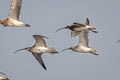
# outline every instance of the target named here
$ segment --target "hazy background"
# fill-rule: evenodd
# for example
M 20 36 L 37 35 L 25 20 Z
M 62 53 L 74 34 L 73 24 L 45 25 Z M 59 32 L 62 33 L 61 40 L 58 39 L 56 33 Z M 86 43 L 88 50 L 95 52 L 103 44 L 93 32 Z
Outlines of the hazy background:
M 12 27 L 4 28 L 1 24 L 0 27 L 0 71 L 6 74 L 7 74 L 10 79 L 11 80 L 120 80 L 120 43 L 117 44 L 116 41 L 120 39 L 120 36 L 118 36 L 120 33 L 120 1 L 118 0 L 23 0 L 22 8 L 20 18 L 23 22 L 31 24 L 32 27 L 28 28 L 10 28 Z M 34 34 L 40 34 L 49 37 L 49 38 L 50 39 L 46 40 L 48 47 L 54 47 L 59 51 L 65 48 L 69 47 L 73 45 L 77 45 L 78 41 L 78 37 L 72 38 L 70 36 L 70 31 L 68 30 L 61 30 L 60 32 L 56 33 L 55 34 L 55 30 L 59 28 L 64 27 L 67 25 L 72 24 L 72 22 L 78 22 L 83 23 L 87 16 L 90 20 L 90 25 L 97 27 L 97 31 L 100 32 L 96 34 L 92 32 L 91 31 L 89 35 L 90 45 L 91 48 L 96 49 L 99 56 L 97 56 L 90 54 L 77 53 L 72 51 L 67 51 L 61 52 L 58 54 L 52 55 L 48 54 L 48 53 L 43 55 L 45 66 L 46 64 L 47 70 L 47 71 L 44 70 L 34 58 L 30 52 L 24 51 L 19 52 L 16 54 L 14 54 L 14 51 L 28 46 L 32 46 L 34 44 L 34 40 L 32 36 Z M 0 19 L 4 19 L 7 18 L 11 1 L 12 0 L 1 0 L 0 5 Z

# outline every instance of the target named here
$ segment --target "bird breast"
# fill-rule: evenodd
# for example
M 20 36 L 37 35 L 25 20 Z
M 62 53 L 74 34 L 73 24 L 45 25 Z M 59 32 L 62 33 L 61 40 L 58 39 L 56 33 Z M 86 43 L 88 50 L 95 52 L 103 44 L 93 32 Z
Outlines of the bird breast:
M 93 49 L 83 46 L 79 46 L 79 47 L 78 51 L 84 53 L 88 53 Z
M 46 47 L 36 46 L 32 48 L 31 47 L 31 52 L 36 53 L 43 53 L 47 51 L 47 48 Z
M 13 19 L 9 18 L 7 22 L 9 26 L 23 26 L 24 23 L 20 21 Z

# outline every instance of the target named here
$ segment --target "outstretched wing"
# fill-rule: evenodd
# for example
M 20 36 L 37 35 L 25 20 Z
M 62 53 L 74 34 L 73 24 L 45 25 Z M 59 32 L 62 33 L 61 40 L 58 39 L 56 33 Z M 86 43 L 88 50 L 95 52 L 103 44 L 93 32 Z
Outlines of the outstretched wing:
M 89 19 L 87 17 L 84 23 L 85 25 L 89 25 Z
M 12 0 L 11 6 L 10 7 L 9 16 L 7 17 L 12 18 L 18 20 L 19 20 L 20 10 L 21 10 L 22 0 Z
M 80 31 L 72 31 L 71 33 L 71 37 L 74 37 L 79 35 L 80 33 Z
M 88 42 L 89 41 L 88 38 L 88 31 L 81 31 L 79 35 L 79 46 L 82 46 L 89 47 Z
M 34 38 L 36 42 L 35 43 L 36 46 L 40 46 L 47 47 L 46 43 L 44 39 L 44 38 L 48 38 L 47 37 L 39 35 L 33 35 Z
M 42 55 L 41 57 L 42 54 L 36 53 L 32 53 L 32 54 L 35 58 L 46 71 L 46 67 L 42 59 Z

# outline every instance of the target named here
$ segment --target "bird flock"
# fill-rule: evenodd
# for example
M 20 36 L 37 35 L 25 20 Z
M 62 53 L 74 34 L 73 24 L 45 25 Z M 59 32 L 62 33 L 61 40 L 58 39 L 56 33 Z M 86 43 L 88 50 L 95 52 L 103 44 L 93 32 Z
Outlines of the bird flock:
M 89 47 L 89 31 L 91 31 L 95 33 L 97 33 L 97 31 L 95 27 L 89 25 L 89 20 L 87 17 L 85 21 L 83 22 L 85 23 L 80 23 L 74 22 L 70 25 L 67 25 L 67 26 L 56 30 L 56 32 L 61 31 L 59 30 L 67 29 L 71 30 L 71 37 L 74 37 L 79 36 L 79 44 L 75 46 L 74 46 L 61 50 L 61 52 L 66 50 L 70 50 L 81 53 L 90 53 L 95 55 L 99 55 L 96 50 Z M 48 48 L 46 43 L 45 40 L 45 39 L 49 39 L 47 37 L 40 35 L 33 35 L 34 40 L 35 38 L 35 43 L 32 47 L 28 47 L 21 49 L 20 49 L 14 52 L 17 53 L 18 51 L 25 50 L 26 50 L 32 53 L 32 54 L 35 58 L 45 70 L 47 69 L 42 58 L 42 54 L 47 53 L 49 53 L 53 55 L 54 54 L 58 53 L 54 47 Z M 0 24 L 1 24 L 5 27 L 28 27 L 32 26 L 30 24 L 26 24 L 19 20 L 20 13 L 22 2 L 22 0 L 12 0 L 9 12 L 9 15 L 7 19 L 1 20 L 0 19 Z M 0 73 L 4 75 L 6 77 L 0 76 L 0 80 L 9 80 L 5 74 L 1 72 Z

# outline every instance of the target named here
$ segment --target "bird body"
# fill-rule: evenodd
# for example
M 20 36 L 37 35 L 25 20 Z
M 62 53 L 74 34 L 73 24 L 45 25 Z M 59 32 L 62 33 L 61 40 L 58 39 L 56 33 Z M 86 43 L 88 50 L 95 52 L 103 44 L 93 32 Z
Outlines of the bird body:
M 29 26 L 29 24 L 24 24 L 23 22 L 10 18 L 8 18 L 8 19 L 0 21 L 0 23 L 4 25 L 6 27 L 14 27 L 19 26 L 20 27 Z
M 88 31 L 81 31 L 79 35 L 79 44 L 77 46 L 73 46 L 69 48 L 63 50 L 61 51 L 67 50 L 71 50 L 76 52 L 85 53 L 91 53 L 95 55 L 99 55 L 96 53 L 96 50 L 93 50 L 93 49 L 89 47 L 88 42 Z
M 88 52 L 92 51 L 92 49 L 84 46 L 80 46 L 76 45 L 78 46 L 72 47 L 72 50 L 77 52 L 84 53 L 90 53 Z
M 45 53 L 48 48 L 40 46 L 33 46 L 30 51 L 30 52 L 37 53 Z
M 46 68 L 41 56 L 43 55 L 41 54 L 48 53 L 52 54 L 59 53 L 54 49 L 56 48 L 47 48 L 46 42 L 45 42 L 44 38 L 48 38 L 47 37 L 39 35 L 33 35 L 34 38 L 36 42 L 34 43 L 36 44 L 31 47 L 27 47 L 22 49 L 17 50 L 15 53 L 22 50 L 26 50 L 32 53 L 32 54 L 41 65 L 46 71 Z
M 74 37 L 79 35 L 81 31 L 86 30 L 88 31 L 89 30 L 95 33 L 97 33 L 96 28 L 89 25 L 89 19 L 87 18 L 84 23 L 84 24 L 79 23 L 75 22 L 74 21 L 72 25 L 69 25 L 63 28 L 57 29 L 56 32 L 57 32 L 63 29 L 68 29 L 72 31 L 71 33 L 71 37 Z
M 54 48 L 48 48 L 40 46 L 34 46 L 29 49 L 31 50 L 27 50 L 33 53 L 55 53 L 56 52 Z

